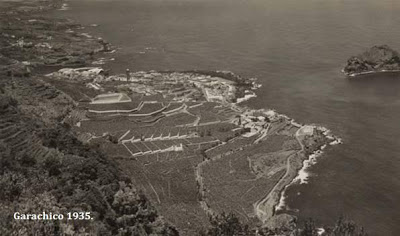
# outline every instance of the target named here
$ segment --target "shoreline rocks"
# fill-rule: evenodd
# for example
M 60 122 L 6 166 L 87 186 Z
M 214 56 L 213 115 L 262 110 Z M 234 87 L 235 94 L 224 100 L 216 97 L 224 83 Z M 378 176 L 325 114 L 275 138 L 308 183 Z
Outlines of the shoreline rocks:
M 348 76 L 354 77 L 355 76 L 372 73 L 387 72 L 395 72 L 400 71 L 400 54 L 386 45 L 382 45 L 378 46 L 374 46 L 363 53 L 357 56 L 353 56 L 347 61 L 347 65 L 343 68 L 342 72 Z
M 82 31 L 83 27 L 73 21 L 65 19 L 56 19 L 39 14 L 46 10 L 52 9 L 57 6 L 62 1 L 44 1 L 30 0 L 25 2 L 9 2 L 4 6 L 1 7 L 0 18 L 0 75 L 29 76 L 33 72 L 37 72 L 36 68 L 47 67 L 83 67 L 88 65 L 99 58 L 102 54 L 110 51 L 113 47 L 105 40 L 92 37 Z M 34 9 L 26 10 L 20 9 L 26 6 L 34 6 Z

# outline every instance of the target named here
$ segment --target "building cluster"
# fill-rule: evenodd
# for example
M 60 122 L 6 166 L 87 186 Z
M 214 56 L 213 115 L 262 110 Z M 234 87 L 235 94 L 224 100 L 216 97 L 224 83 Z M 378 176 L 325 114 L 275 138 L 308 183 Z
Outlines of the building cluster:
M 260 134 L 265 130 L 268 128 L 269 120 L 264 116 L 256 116 L 251 112 L 246 111 L 240 115 L 239 115 L 231 122 L 233 123 L 250 131 L 245 133 L 242 136 L 249 137 Z

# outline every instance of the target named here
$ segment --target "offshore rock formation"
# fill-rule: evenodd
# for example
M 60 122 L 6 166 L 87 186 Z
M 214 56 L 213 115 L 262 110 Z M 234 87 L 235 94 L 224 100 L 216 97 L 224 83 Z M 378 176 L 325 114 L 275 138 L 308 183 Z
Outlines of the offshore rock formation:
M 357 56 L 351 57 L 347 62 L 347 64 L 342 71 L 349 76 L 354 76 L 371 73 L 384 72 L 389 72 L 400 71 L 400 60 L 399 53 L 386 45 L 379 46 L 375 46 L 371 48 L 365 52 Z

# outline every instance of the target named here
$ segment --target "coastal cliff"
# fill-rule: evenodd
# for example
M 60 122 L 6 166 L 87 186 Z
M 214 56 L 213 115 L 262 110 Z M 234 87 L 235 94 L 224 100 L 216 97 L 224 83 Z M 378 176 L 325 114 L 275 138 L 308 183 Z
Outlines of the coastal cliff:
M 363 53 L 357 56 L 352 56 L 349 60 L 348 58 L 347 64 L 342 71 L 349 76 L 354 76 L 371 73 L 384 72 L 389 72 L 400 71 L 400 60 L 399 53 L 386 45 L 379 46 L 374 46 Z

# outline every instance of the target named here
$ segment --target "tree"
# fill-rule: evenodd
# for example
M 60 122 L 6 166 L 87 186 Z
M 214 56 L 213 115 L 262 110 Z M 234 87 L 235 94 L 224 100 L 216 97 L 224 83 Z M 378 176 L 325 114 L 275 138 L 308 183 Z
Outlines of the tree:
M 214 217 L 211 217 L 210 222 L 212 227 L 205 232 L 200 232 L 200 235 L 205 236 L 249 236 L 254 235 L 254 233 L 250 231 L 248 225 L 242 224 L 237 217 L 237 216 L 232 213 L 227 214 L 223 213 L 222 214 Z

